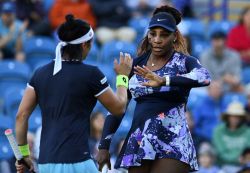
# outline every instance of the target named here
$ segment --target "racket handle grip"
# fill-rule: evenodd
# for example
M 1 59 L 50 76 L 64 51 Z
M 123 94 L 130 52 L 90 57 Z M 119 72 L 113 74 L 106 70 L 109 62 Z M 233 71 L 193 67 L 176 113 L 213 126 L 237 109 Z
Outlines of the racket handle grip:
M 24 159 L 23 158 L 19 160 L 18 159 L 18 164 L 22 164 L 25 165 L 26 168 L 30 169 L 30 167 Z M 32 173 L 37 173 L 34 171 L 29 171 Z

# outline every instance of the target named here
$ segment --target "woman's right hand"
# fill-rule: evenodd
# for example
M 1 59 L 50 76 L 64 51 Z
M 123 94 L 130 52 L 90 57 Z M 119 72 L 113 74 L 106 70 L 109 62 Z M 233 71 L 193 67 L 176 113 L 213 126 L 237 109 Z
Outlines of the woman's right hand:
M 152 71 L 147 67 L 145 66 L 141 67 L 139 66 L 135 66 L 134 69 L 135 69 L 134 73 L 141 76 L 142 77 L 148 81 L 141 83 L 141 85 L 151 87 L 157 87 L 161 86 L 165 83 L 164 79 L 165 78 L 158 75 Z
M 108 169 L 111 170 L 110 155 L 109 151 L 105 149 L 100 149 L 97 154 L 95 158 L 99 166 L 99 171 L 102 172 L 102 170 L 105 164 L 107 164 Z
M 18 173 L 24 173 L 26 169 L 26 168 L 23 164 L 19 164 L 17 160 L 15 164 L 17 172 Z M 25 157 L 27 158 L 24 158 L 24 160 L 27 164 L 27 166 L 28 164 L 30 168 L 29 171 L 34 171 L 34 167 L 32 161 L 29 157 Z
M 125 52 L 125 56 L 121 51 L 120 54 L 119 64 L 117 59 L 114 60 L 114 69 L 117 75 L 124 75 L 129 76 L 130 73 L 132 68 L 133 59 L 132 59 L 130 54 L 126 53 Z

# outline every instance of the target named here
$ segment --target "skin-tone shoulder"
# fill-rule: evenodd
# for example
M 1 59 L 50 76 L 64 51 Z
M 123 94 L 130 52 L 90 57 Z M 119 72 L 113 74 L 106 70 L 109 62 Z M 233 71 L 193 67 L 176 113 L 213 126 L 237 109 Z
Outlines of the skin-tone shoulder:
M 122 115 L 125 111 L 126 106 L 127 102 L 127 89 L 124 87 L 117 87 L 116 95 L 110 87 L 106 92 L 97 97 L 100 102 L 108 109 L 108 111 L 114 115 Z M 120 56 L 120 63 L 119 65 L 117 60 L 114 61 L 114 68 L 116 73 L 118 74 L 122 74 L 128 76 L 131 70 L 132 66 L 132 59 L 130 55 L 128 54 L 123 55 L 123 53 L 121 53 Z M 126 97 L 123 96 L 125 95 Z

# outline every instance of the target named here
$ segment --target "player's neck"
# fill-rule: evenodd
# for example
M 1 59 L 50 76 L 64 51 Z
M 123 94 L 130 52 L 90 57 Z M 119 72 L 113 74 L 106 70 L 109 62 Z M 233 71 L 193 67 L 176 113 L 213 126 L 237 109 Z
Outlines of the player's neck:
M 159 61 L 167 61 L 172 57 L 174 50 L 171 50 L 165 53 L 167 54 L 164 55 L 159 55 L 151 54 L 150 58 L 152 59 L 150 60 Z

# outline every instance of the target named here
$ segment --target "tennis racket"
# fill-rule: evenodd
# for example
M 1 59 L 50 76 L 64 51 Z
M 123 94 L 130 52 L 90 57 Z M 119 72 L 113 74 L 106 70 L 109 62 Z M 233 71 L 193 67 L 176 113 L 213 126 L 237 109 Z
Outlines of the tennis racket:
M 26 166 L 26 168 L 30 169 L 30 167 L 26 162 L 23 157 L 20 151 L 19 150 L 18 146 L 13 133 L 12 130 L 13 129 L 7 129 L 6 131 L 5 129 L 5 134 L 9 142 L 11 147 L 16 159 L 17 159 L 18 163 L 18 164 L 22 164 Z M 31 171 L 31 173 L 35 173 L 35 171 Z

